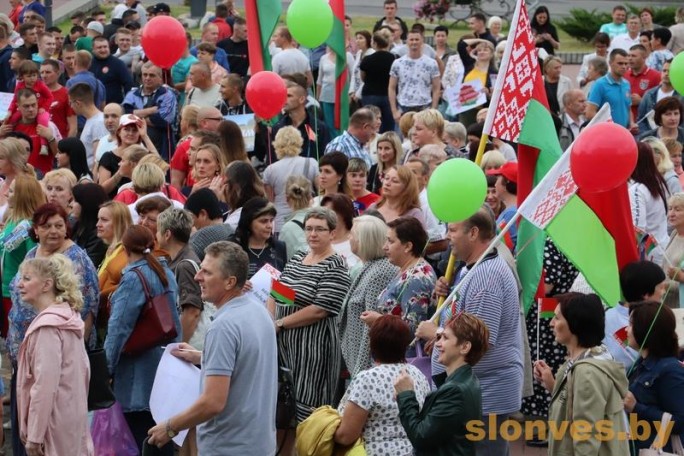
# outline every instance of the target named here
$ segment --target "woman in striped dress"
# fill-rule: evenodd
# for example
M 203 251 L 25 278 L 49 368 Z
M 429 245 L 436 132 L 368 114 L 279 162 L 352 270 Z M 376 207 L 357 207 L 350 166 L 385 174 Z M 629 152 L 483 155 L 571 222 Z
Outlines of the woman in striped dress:
M 337 218 L 334 212 L 327 208 L 317 207 L 310 210 L 305 217 L 304 228 L 310 252 L 299 252 L 293 256 L 280 277 L 280 282 L 295 291 L 294 305 L 269 299 L 269 309 L 276 319 L 280 365 L 290 369 L 293 375 L 297 405 L 297 418 L 300 422 L 307 418 L 313 410 L 322 405 L 332 405 L 335 396 L 341 361 L 341 354 L 338 330 L 336 319 L 351 283 L 343 258 L 335 252 L 332 243 L 335 233 Z

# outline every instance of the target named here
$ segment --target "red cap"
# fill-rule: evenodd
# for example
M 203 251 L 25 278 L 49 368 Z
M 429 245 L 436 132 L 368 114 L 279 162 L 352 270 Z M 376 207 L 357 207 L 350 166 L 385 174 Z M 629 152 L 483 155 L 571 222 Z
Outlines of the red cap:
M 487 175 L 503 175 L 507 180 L 512 182 L 517 183 L 518 177 L 518 166 L 517 162 L 510 161 L 506 163 L 498 169 L 492 169 L 486 172 Z

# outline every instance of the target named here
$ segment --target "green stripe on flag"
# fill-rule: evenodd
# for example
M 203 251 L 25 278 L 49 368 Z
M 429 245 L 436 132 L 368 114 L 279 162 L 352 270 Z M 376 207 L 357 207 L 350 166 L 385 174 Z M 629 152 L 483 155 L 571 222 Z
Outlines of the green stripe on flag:
M 548 110 L 537 99 L 530 100 L 519 138 L 519 144 L 540 149 L 534 172 L 533 186 L 537 185 L 553 166 L 562 154 L 558 140 L 553 120 Z M 525 219 L 521 219 L 518 229 L 517 248 L 517 269 L 522 286 L 522 301 L 526 313 L 534 301 L 542 273 L 544 248 L 546 237 L 542 231 Z
M 288 298 L 283 295 L 272 289 L 270 293 L 270 296 L 275 300 L 285 305 L 289 306 L 294 305 L 294 300 Z
M 597 216 L 583 200 L 574 195 L 546 228 L 548 234 L 558 248 L 577 268 L 584 276 L 589 284 L 607 305 L 612 306 L 616 305 L 621 299 L 621 294 L 615 241 Z
M 269 71 L 272 69 L 271 62 L 271 58 L 269 48 L 271 37 L 280 19 L 280 16 L 282 12 L 282 2 L 279 0 L 256 0 L 258 15 L 259 25 L 261 36 L 261 45 L 264 64 L 264 70 Z

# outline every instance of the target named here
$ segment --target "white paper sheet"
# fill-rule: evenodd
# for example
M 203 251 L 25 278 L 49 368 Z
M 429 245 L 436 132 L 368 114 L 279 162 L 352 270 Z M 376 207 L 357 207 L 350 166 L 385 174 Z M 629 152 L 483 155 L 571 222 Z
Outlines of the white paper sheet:
M 265 305 L 270 294 L 272 281 L 274 279 L 279 279 L 281 272 L 274 268 L 274 267 L 267 263 L 258 271 L 254 275 L 250 280 L 252 286 L 252 290 L 246 294 Z
M 169 344 L 166 348 L 158 366 L 150 398 L 150 410 L 156 423 L 162 423 L 190 407 L 200 397 L 200 370 L 195 366 L 172 355 L 171 351 L 180 344 Z M 183 429 L 173 440 L 177 445 L 182 446 L 188 431 Z

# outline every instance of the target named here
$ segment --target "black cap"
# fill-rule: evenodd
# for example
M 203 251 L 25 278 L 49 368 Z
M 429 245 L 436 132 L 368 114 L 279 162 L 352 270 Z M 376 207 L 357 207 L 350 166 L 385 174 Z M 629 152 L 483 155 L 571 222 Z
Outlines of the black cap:
M 171 12 L 169 5 L 165 3 L 157 3 L 154 7 L 153 9 L 154 13 L 158 14 L 161 13 L 165 13 L 170 14 Z

